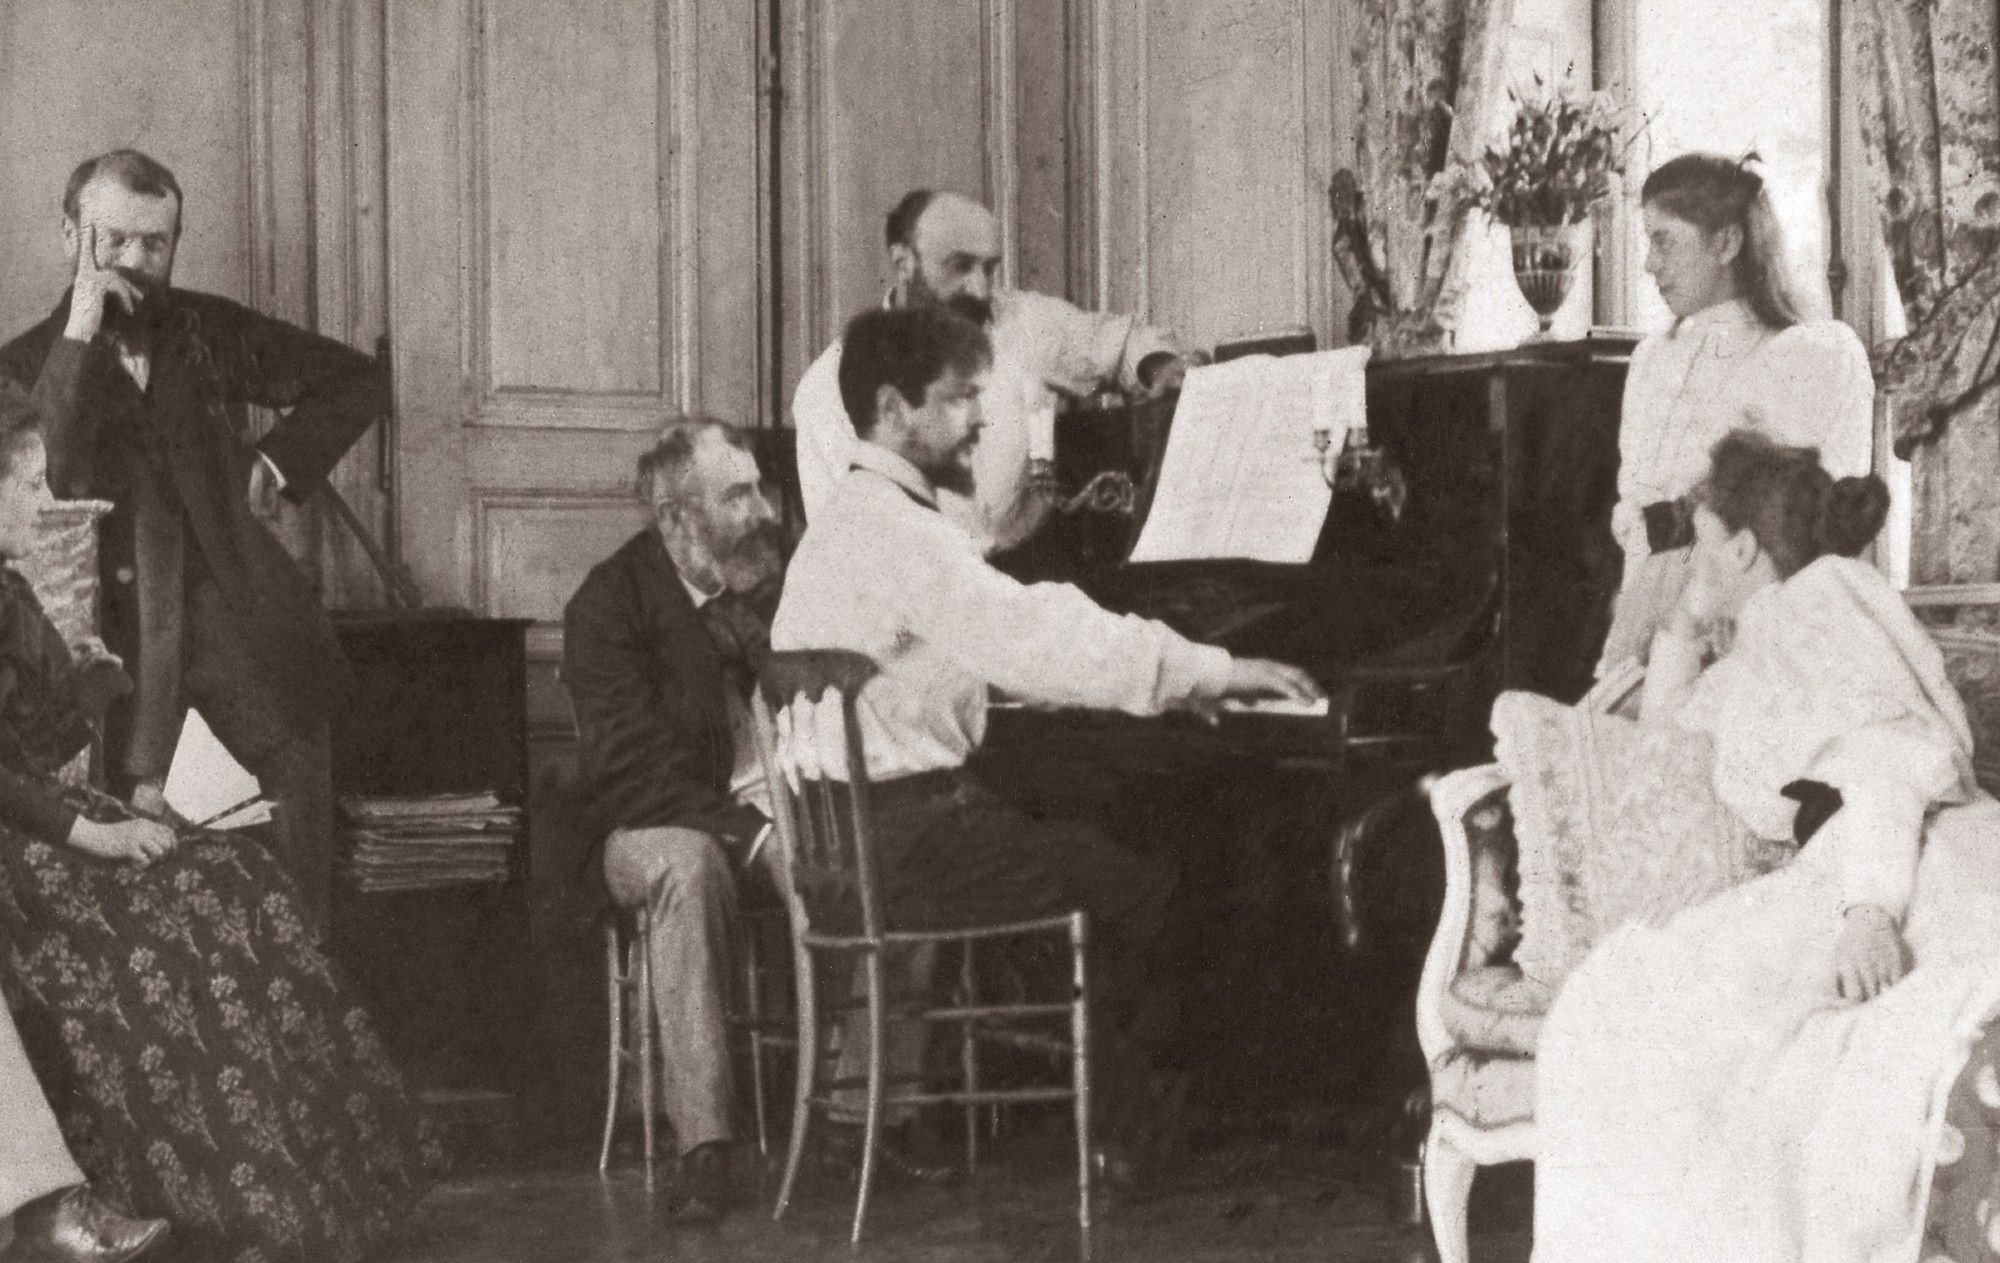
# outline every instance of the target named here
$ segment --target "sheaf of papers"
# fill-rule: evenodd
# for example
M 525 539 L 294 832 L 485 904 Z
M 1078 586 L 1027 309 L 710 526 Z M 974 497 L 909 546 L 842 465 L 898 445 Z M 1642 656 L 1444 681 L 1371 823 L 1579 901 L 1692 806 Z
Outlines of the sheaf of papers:
M 271 818 L 271 805 L 259 797 L 262 788 L 256 778 L 227 751 L 198 710 L 189 708 L 165 784 L 164 795 L 168 806 L 183 818 L 217 830 L 228 830 L 264 823 Z M 228 811 L 229 815 L 217 818 L 217 813 Z
M 1234 558 L 1297 565 L 1311 560 L 1333 493 L 1323 477 L 1313 433 L 1325 429 L 1337 447 L 1350 429 L 1365 427 L 1364 371 L 1370 349 L 1353 347 L 1296 356 L 1254 356 L 1189 371 L 1178 403 L 1151 508 L 1130 560 L 1136 562 Z

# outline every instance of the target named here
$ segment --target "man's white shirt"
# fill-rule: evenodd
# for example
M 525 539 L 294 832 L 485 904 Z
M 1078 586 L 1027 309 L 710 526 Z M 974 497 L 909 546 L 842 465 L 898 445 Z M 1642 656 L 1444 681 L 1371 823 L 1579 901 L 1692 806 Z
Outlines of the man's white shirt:
M 1021 584 L 988 564 L 968 534 L 944 517 L 929 481 L 903 458 L 873 443 L 857 442 L 850 453 L 850 469 L 835 482 L 791 562 L 772 632 L 773 650 L 844 649 L 866 654 L 880 669 L 856 700 L 870 777 L 876 781 L 960 767 L 984 738 L 990 686 L 1031 704 L 1157 714 L 1198 694 L 1218 696 L 1227 684 L 1232 660 L 1224 650 L 1189 642 L 1158 622 L 1107 612 L 1070 584 Z

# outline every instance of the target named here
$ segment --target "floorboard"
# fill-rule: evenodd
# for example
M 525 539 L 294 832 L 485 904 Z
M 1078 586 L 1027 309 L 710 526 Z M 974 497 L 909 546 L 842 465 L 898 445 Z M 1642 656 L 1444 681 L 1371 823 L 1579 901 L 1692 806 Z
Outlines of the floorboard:
M 1054 1162 L 1012 1155 L 985 1166 L 969 1184 L 953 1190 L 878 1189 L 862 1249 L 850 1253 L 845 1242 L 852 1195 L 829 1177 L 808 1184 L 782 1224 L 769 1218 L 776 1173 L 749 1154 L 738 1165 L 739 1195 L 747 1204 L 719 1227 L 676 1228 L 662 1218 L 670 1196 L 665 1180 L 651 1191 L 629 1157 L 601 1180 L 587 1154 L 541 1160 L 517 1170 L 464 1174 L 440 1188 L 426 1201 L 400 1249 L 379 1263 L 635 1263 L 642 1260 L 757 1260 L 775 1263 L 842 1258 L 858 1263 L 984 1263 L 989 1260 L 1063 1260 L 1077 1257 L 1073 1175 Z M 1285 1263 L 1417 1263 L 1430 1257 L 1428 1231 L 1391 1224 L 1382 1189 L 1360 1174 L 1342 1175 L 1337 1161 L 1302 1149 L 1235 1148 L 1189 1160 L 1141 1200 L 1106 1195 L 1099 1204 L 1094 1259 L 1188 1263 L 1233 1260 Z M 1474 1205 L 1475 1263 L 1526 1263 L 1529 1192 L 1526 1171 L 1502 1168 L 1483 1177 Z

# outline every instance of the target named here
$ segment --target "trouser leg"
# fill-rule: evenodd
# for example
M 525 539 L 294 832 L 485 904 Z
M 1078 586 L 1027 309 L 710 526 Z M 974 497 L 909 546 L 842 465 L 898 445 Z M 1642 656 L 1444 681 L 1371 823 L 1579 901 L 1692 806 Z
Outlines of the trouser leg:
M 22 1046 L 11 1015 L 0 1004 L 0 1216 L 10 1215 L 20 1206 L 47 1193 L 84 1182 L 85 1177 L 69 1153 L 54 1116 Z
M 212 583 L 191 583 L 187 600 L 186 662 L 182 677 L 186 704 L 199 709 L 217 738 L 258 781 L 263 793 L 279 805 L 274 852 L 297 888 L 303 910 L 321 928 L 327 924 L 331 886 L 333 842 L 331 753 L 328 728 L 324 721 L 303 725 L 287 719 L 287 710 L 260 677 L 241 642 L 240 635 Z
M 855 1004 L 843 1022 L 835 1074 L 839 1078 L 862 1078 L 868 1070 L 868 1025 L 865 1004 L 865 972 L 858 959 L 852 970 L 851 995 Z M 927 994 L 932 984 L 937 953 L 936 944 L 924 944 L 887 950 L 884 954 L 886 981 L 892 994 Z M 885 1033 L 885 1072 L 890 1080 L 922 1074 L 929 1031 L 928 1024 L 912 1020 L 890 1020 Z M 861 1119 L 865 1110 L 866 1090 L 855 1088 L 836 1091 L 831 1113 L 846 1119 Z M 883 1115 L 885 1124 L 897 1127 L 913 1119 L 917 1111 L 912 1105 L 886 1107 Z
M 723 849 L 711 835 L 690 829 L 663 827 L 617 831 L 607 840 L 604 863 L 606 880 L 614 900 L 625 907 L 647 904 L 651 915 L 650 964 L 664 1073 L 662 1082 L 667 1114 L 683 1153 L 701 1144 L 733 1140 L 733 1075 L 727 1045 L 727 991 L 734 955 L 730 924 L 736 903 L 735 881 Z

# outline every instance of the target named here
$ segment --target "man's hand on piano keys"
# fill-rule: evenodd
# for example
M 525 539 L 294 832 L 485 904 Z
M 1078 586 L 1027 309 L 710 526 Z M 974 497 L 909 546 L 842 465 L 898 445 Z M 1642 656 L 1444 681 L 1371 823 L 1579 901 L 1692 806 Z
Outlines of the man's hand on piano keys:
M 1232 660 L 1226 685 L 1219 695 L 1190 698 L 1190 707 L 1210 723 L 1218 722 L 1222 709 L 1247 709 L 1259 703 L 1272 704 L 1284 709 L 1310 712 L 1326 704 L 1326 694 L 1310 674 L 1292 665 L 1265 659 L 1237 658 Z

